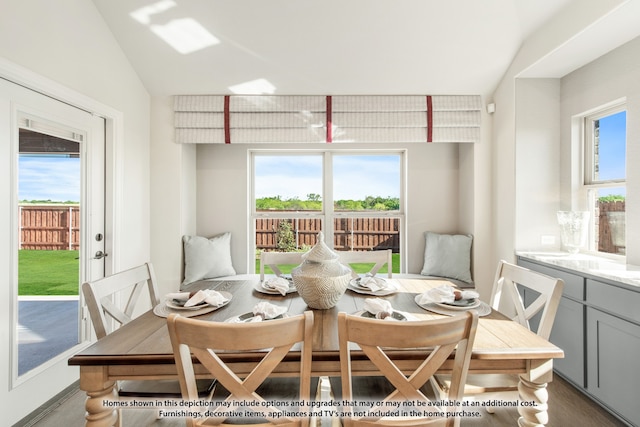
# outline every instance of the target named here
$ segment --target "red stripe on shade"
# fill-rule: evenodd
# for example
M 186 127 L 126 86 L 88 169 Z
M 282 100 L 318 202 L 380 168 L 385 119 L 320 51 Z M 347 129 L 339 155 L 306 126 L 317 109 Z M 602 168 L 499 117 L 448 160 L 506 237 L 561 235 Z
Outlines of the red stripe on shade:
M 230 132 L 230 96 L 228 95 L 224 97 L 224 129 L 225 141 L 226 145 L 231 143 Z
M 432 109 L 432 97 L 430 96 L 426 96 L 427 108 L 427 142 L 430 143 L 432 142 L 433 120 Z
M 331 144 L 332 140 L 332 97 L 330 96 L 326 96 L 326 124 L 327 128 L 326 133 L 326 142 Z

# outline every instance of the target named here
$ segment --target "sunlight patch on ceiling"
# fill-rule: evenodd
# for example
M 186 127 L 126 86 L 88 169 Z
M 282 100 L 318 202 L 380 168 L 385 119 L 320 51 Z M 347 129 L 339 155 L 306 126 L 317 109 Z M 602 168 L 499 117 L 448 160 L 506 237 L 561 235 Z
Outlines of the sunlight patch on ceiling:
M 199 22 L 192 18 L 186 18 L 174 19 L 164 24 L 151 24 L 152 16 L 163 13 L 177 6 L 175 0 L 163 0 L 140 8 L 130 13 L 131 17 L 142 25 L 148 26 L 152 32 L 178 52 L 182 54 L 188 54 L 220 43 L 220 40 L 213 35 L 203 26 Z
M 200 23 L 191 18 L 184 18 L 173 20 L 164 25 L 151 25 L 150 30 L 181 54 L 188 54 L 213 45 L 220 44 L 220 40 L 207 31 Z
M 140 23 L 144 25 L 149 25 L 151 21 L 151 16 L 155 14 L 161 13 L 172 8 L 176 6 L 175 1 L 171 0 L 163 0 L 156 3 L 146 6 L 145 6 L 130 13 L 131 17 Z
M 258 79 L 246 82 L 231 86 L 229 88 L 230 91 L 236 94 L 247 95 L 274 94 L 276 89 L 274 85 L 264 78 Z

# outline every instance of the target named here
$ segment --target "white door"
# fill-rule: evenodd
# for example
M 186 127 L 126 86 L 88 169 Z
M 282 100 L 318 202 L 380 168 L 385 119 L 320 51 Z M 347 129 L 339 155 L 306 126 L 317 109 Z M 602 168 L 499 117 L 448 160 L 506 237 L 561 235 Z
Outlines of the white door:
M 6 255 L 6 275 L 8 286 L 0 290 L 0 299 L 10 301 L 9 312 L 0 314 L 8 317 L 0 323 L 9 324 L 10 349 L 0 362 L 6 361 L 11 375 L 11 396 L 32 404 L 48 400 L 78 378 L 78 370 L 67 366 L 67 358 L 87 344 L 90 327 L 84 314 L 80 283 L 104 276 L 105 262 L 105 126 L 103 118 L 7 81 L 0 79 L 0 159 L 9 166 L 0 194 L 9 221 L 0 223 L 0 255 Z

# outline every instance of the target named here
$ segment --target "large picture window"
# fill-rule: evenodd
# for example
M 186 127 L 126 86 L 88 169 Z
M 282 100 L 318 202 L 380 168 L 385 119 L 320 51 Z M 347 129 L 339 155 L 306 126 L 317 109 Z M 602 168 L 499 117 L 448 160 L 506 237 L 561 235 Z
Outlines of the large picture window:
M 624 255 L 626 247 L 625 235 L 626 221 L 625 217 L 626 179 L 626 113 L 623 104 L 585 117 L 584 127 L 585 131 L 584 158 L 584 188 L 593 221 L 590 243 L 590 249 L 599 252 Z
M 318 233 L 322 231 L 329 246 L 338 251 L 360 251 L 392 249 L 394 262 L 393 271 L 399 272 L 402 230 L 404 219 L 403 197 L 404 191 L 404 151 L 319 151 L 301 152 L 256 150 L 251 152 L 253 210 L 252 208 L 254 245 L 256 253 L 263 251 L 305 251 L 315 244 Z

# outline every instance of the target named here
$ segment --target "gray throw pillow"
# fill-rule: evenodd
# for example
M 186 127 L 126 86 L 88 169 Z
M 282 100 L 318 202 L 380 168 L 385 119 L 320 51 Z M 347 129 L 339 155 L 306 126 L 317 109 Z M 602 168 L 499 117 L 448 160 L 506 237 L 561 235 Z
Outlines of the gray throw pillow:
M 442 277 L 454 279 L 467 283 L 472 283 L 470 267 L 471 261 L 470 253 L 471 255 L 472 235 L 448 235 L 431 232 L 425 232 L 425 250 L 423 270 L 421 271 L 421 275 Z
M 185 266 L 183 286 L 187 285 L 196 281 L 206 279 L 232 275 L 236 274 L 232 264 L 231 253 L 230 248 L 231 234 L 228 232 L 209 238 L 194 236 L 183 236 Z

